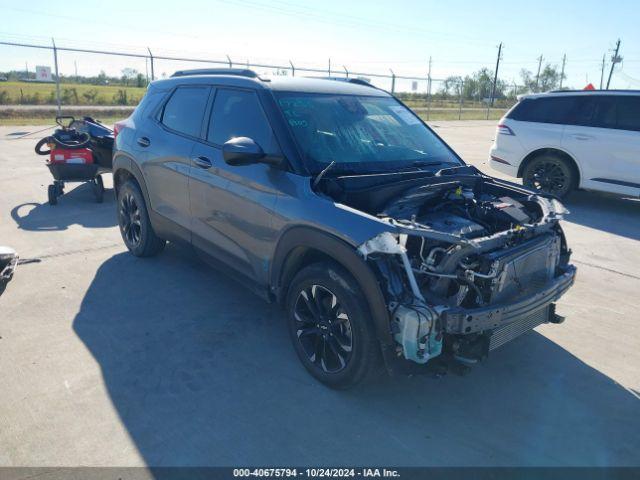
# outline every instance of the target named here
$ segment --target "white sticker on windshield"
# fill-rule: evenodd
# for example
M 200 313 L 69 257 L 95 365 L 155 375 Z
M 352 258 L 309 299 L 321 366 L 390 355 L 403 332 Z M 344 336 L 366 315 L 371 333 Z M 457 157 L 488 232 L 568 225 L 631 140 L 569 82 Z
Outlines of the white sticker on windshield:
M 408 125 L 412 125 L 419 124 L 420 120 L 404 107 L 402 106 L 389 106 L 393 113 L 397 115 L 404 123 Z

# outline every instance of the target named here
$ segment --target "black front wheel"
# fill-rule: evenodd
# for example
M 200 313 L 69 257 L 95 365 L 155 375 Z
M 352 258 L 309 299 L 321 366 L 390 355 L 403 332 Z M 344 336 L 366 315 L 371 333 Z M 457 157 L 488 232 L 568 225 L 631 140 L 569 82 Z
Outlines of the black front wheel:
M 166 242 L 156 235 L 150 222 L 146 204 L 138 186 L 131 181 L 126 181 L 118 190 L 117 200 L 118 204 L 118 221 L 121 235 L 126 246 L 133 255 L 141 257 L 147 257 L 157 255 L 164 247 Z
M 289 331 L 296 353 L 307 370 L 316 378 L 332 388 L 348 388 L 356 385 L 376 371 L 379 364 L 379 350 L 369 319 L 368 307 L 361 292 L 352 276 L 342 268 L 332 263 L 317 263 L 304 268 L 294 278 L 289 288 L 286 302 Z
M 531 160 L 525 167 L 523 173 L 523 184 L 528 187 L 537 191 L 551 194 L 561 198 L 565 197 L 573 190 L 577 187 L 577 176 L 575 170 L 571 164 L 561 157 L 554 155 L 541 155 Z

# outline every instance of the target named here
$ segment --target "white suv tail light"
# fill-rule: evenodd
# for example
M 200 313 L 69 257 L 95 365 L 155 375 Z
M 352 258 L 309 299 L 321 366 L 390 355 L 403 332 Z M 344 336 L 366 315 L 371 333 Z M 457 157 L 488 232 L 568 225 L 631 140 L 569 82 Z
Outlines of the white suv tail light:
M 512 129 L 508 126 L 503 124 L 498 124 L 497 127 L 497 134 L 508 135 L 515 136 L 515 134 Z

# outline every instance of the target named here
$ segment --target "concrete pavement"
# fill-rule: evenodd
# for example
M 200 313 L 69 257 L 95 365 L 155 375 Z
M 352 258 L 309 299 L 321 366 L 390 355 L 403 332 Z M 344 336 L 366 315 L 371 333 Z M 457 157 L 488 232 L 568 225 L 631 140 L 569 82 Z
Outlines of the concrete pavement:
M 498 350 L 466 376 L 388 378 L 349 392 L 330 391 L 313 380 L 296 359 L 279 308 L 266 304 L 220 272 L 210 269 L 188 252 L 171 245 L 156 259 L 137 259 L 125 252 L 116 226 L 113 193 L 108 189 L 104 204 L 95 204 L 88 186 L 71 187 L 55 208 L 44 203 L 50 176 L 41 158 L 31 152 L 41 134 L 20 139 L 11 132 L 37 130 L 42 127 L 0 127 L 0 243 L 14 247 L 23 258 L 38 258 L 40 262 L 20 266 L 0 301 L 0 466 L 195 465 L 499 465 L 640 465 L 640 327 L 637 298 L 640 285 L 640 201 L 580 193 L 567 203 L 572 212 L 564 226 L 579 270 L 576 286 L 561 300 L 558 310 L 568 318 L 563 325 L 546 325 Z M 434 122 L 437 131 L 469 162 L 492 174 L 485 162 L 496 122 Z

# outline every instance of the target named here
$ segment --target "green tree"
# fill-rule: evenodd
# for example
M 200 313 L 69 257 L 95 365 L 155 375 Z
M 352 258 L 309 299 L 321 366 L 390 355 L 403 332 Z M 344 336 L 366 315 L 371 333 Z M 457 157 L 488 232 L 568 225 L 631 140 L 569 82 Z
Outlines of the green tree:
M 443 82 L 441 87 L 440 92 L 444 97 L 449 96 L 458 96 L 460 93 L 460 88 L 464 79 L 460 76 L 448 76 Z
M 486 68 L 482 68 L 470 76 L 466 76 L 464 80 L 463 95 L 465 99 L 474 99 L 479 101 L 481 100 L 490 98 L 492 92 L 494 72 Z M 506 84 L 504 81 L 498 79 L 495 91 L 495 98 L 502 98 L 505 96 Z
M 140 88 L 145 87 L 146 87 L 147 83 L 146 79 L 144 75 L 140 73 L 139 72 L 136 76 L 136 86 Z
M 553 90 L 559 88 L 561 78 L 566 80 L 566 75 L 563 76 L 556 65 L 546 64 L 540 73 L 538 80 L 536 82 L 536 76 L 530 71 L 526 69 L 522 69 L 520 73 L 521 79 L 523 84 L 526 88 L 526 90 L 535 93 Z
M 130 68 L 126 67 L 128 68 L 125 68 L 121 71 L 122 75 L 122 82 L 125 86 L 129 86 L 129 81 L 133 79 L 138 75 L 138 71 L 136 69 Z

